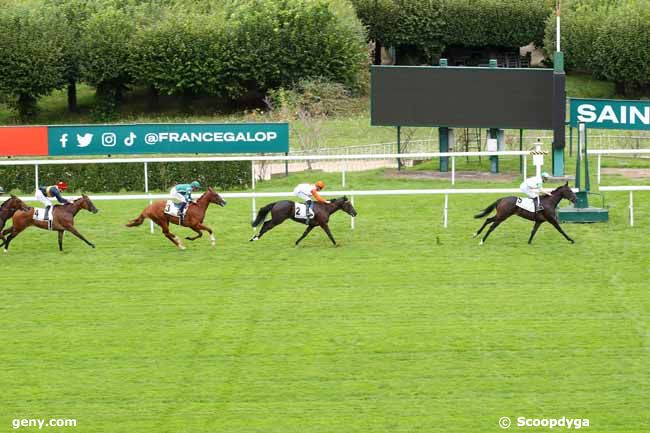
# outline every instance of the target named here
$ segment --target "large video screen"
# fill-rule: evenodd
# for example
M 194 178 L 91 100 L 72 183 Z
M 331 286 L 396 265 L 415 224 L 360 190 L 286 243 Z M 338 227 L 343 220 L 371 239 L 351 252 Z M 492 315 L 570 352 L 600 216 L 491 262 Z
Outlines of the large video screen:
M 519 69 L 451 67 L 372 66 L 372 98 L 371 121 L 373 125 L 471 127 L 519 129 L 553 129 L 553 71 L 549 69 Z

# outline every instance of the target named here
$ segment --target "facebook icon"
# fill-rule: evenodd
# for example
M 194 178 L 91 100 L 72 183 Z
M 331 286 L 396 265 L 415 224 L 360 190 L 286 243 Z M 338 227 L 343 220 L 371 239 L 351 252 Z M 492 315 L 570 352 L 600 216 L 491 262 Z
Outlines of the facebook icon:
M 62 146 L 62 148 L 65 148 L 68 141 L 68 135 L 69 134 L 65 133 L 61 135 L 60 140 L 59 140 Z

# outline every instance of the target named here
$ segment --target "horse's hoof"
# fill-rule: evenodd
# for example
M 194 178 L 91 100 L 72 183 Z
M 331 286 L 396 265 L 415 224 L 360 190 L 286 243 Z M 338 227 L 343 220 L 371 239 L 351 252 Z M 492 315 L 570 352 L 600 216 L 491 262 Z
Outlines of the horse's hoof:
M 179 249 L 184 251 L 185 249 L 186 251 L 186 247 L 182 245 L 179 245 L 178 247 Z
M 5 249 L 3 250 L 4 254 L 7 254 L 9 252 L 7 251 L 9 250 Z
M 569 241 L 572 243 L 570 244 L 575 244 L 575 241 L 573 240 Z
M 248 241 L 256 241 L 260 239 L 258 238 L 260 237 L 256 236 L 252 238 Z
M 478 236 L 478 233 L 475 232 L 475 234 L 474 232 L 472 238 L 474 238 Z
M 214 247 L 216 246 L 216 242 L 211 242 L 211 246 Z
M 484 242 L 482 239 L 479 243 L 479 245 L 483 245 L 484 243 Z
M 94 244 L 89 245 L 94 249 L 96 248 L 96 245 Z

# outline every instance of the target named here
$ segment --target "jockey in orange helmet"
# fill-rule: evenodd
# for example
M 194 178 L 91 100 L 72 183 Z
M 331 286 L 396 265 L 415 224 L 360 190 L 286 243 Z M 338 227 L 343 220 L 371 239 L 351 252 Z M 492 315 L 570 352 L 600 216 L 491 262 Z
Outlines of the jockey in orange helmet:
M 65 191 L 68 186 L 65 182 L 59 180 L 55 185 L 47 186 L 48 187 L 42 186 L 35 190 L 35 199 L 41 202 L 47 207 L 52 206 L 51 198 L 56 198 L 59 203 L 64 204 L 70 203 L 69 201 L 61 196 L 60 192 Z
M 330 203 L 329 201 L 320 196 L 319 192 L 325 188 L 325 184 L 322 180 L 318 180 L 315 184 L 303 183 L 296 186 L 293 191 L 295 195 L 302 199 L 305 203 L 307 207 L 307 224 L 311 223 L 310 222 L 310 214 L 313 210 L 313 199 L 321 203 Z

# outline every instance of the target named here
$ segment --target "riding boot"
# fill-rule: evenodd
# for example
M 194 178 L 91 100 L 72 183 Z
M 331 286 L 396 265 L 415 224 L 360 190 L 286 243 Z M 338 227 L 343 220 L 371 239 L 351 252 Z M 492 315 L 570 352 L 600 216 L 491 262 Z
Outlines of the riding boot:
M 179 205 L 178 213 L 179 221 L 179 225 L 182 225 L 183 223 L 184 218 L 183 216 L 185 208 L 187 205 L 187 203 L 183 202 Z
M 541 200 L 539 196 L 537 197 L 536 198 L 536 212 L 540 212 L 544 210 L 543 206 L 541 204 Z
M 311 200 L 307 200 L 305 204 L 306 206 L 306 225 L 310 225 L 311 219 L 311 211 L 313 204 Z

